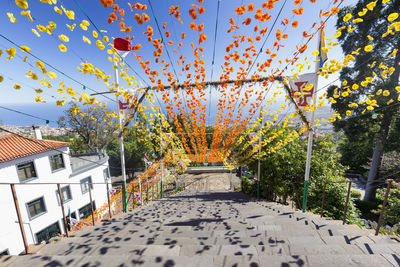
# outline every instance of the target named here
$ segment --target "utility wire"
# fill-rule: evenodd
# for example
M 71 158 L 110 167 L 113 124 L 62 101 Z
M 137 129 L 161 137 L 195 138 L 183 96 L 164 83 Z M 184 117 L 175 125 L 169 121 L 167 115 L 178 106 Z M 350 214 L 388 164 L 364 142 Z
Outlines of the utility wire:
M 0 108 L 10 111 L 20 114 L 34 118 L 45 121 L 47 125 L 48 124 L 50 123 L 48 122 L 52 122 L 56 123 L 56 121 L 46 119 L 33 115 L 20 111 L 13 109 L 2 106 L 0 106 Z

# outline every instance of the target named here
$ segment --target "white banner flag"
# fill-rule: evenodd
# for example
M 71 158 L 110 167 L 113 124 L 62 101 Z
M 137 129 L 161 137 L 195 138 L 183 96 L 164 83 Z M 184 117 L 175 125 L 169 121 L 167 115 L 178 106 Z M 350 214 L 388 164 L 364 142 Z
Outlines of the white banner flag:
M 253 147 L 257 146 L 260 142 L 260 138 L 259 138 L 257 133 L 253 132 L 249 134 L 250 142 L 251 142 Z
M 293 79 L 290 76 L 289 78 L 291 93 L 293 98 L 296 102 L 300 109 L 304 109 L 307 105 L 312 104 L 312 101 L 314 93 L 316 87 L 317 75 L 316 73 L 308 73 L 306 74 L 300 75 Z

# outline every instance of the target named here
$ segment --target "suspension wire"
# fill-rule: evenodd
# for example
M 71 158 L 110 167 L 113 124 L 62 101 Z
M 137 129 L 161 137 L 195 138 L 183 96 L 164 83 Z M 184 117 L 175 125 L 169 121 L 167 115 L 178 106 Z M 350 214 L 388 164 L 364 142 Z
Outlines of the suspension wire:
M 272 86 L 272 83 L 270 87 L 267 91 L 265 95 L 262 100 L 263 101 L 268 94 Z M 308 44 L 314 37 L 316 32 L 317 32 L 321 29 L 317 29 L 317 30 L 312 37 L 313 38 L 311 38 L 305 43 Z M 332 14 L 330 15 L 324 20 L 324 25 L 332 16 Z M 299 54 L 299 51 L 297 51 L 294 55 L 293 59 L 294 58 Z M 343 2 L 342 0 L 337 6 L 338 9 Z M 290 64 L 289 62 L 285 67 L 286 70 L 287 68 Z M 250 121 L 250 120 L 246 123 L 245 127 L 247 126 Z M 258 112 L 254 113 L 252 117 L 250 118 L 252 119 L 255 113 L 256 114 Z M 261 108 L 261 104 L 258 108 L 258 109 Z
M 256 58 L 253 63 L 246 75 L 245 78 L 246 79 L 251 70 L 258 58 L 260 54 L 261 52 L 262 54 L 262 50 L 274 28 L 278 19 L 279 19 L 281 13 L 287 2 L 287 0 L 285 0 L 280 9 L 277 16 L 276 17 L 270 30 L 261 47 L 258 54 L 257 52 L 257 54 Z M 232 113 L 235 114 L 235 110 L 236 110 L 243 87 L 243 83 L 240 87 L 237 99 L 235 102 L 235 105 Z M 222 139 L 225 141 L 228 136 L 227 137 L 227 133 L 225 133 Z M 230 123 L 232 119 L 230 117 L 228 123 L 228 124 Z
M 0 106 L 0 108 L 16 113 L 27 116 L 41 120 L 45 121 L 47 125 L 50 122 L 58 123 L 55 121 L 46 119 L 30 114 L 20 111 L 10 108 L 4 107 L 5 106 Z
M 26 52 L 38 60 L 42 61 L 42 62 L 56 71 L 66 77 L 80 85 L 94 92 L 99 93 L 98 91 L 94 90 L 72 77 L 60 70 L 51 64 L 44 60 L 43 60 L 30 52 Z M 0 33 L 0 37 L 19 47 L 20 48 L 21 46 L 16 43 Z M 116 102 L 117 101 L 106 96 L 102 96 L 105 98 L 114 102 Z
M 89 16 L 85 10 L 82 7 L 77 0 L 73 0 L 75 3 L 86 17 L 92 24 L 100 35 L 103 37 L 104 37 L 103 33 L 102 32 L 93 21 Z M 135 75 L 141 79 L 146 85 L 146 86 L 150 86 L 149 85 L 145 79 L 131 67 L 129 63 L 124 60 L 118 53 L 114 53 L 129 67 L 129 69 L 133 71 Z
M 213 54 L 211 70 L 211 77 L 210 79 L 212 82 L 213 78 L 214 64 L 216 48 L 216 43 L 218 28 L 218 20 L 219 16 L 220 2 L 222 0 L 217 0 L 217 13 L 215 27 L 214 41 L 213 50 Z M 210 120 L 211 110 L 211 94 L 212 86 L 210 86 L 209 99 L 209 112 L 208 117 Z

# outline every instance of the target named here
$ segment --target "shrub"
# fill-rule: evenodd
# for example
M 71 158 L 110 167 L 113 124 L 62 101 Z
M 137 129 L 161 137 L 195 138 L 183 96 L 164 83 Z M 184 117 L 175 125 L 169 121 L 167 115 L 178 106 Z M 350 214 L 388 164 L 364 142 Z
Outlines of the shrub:
M 361 197 L 361 192 L 356 190 L 351 190 L 351 198 L 360 199 Z
M 308 198 L 308 209 L 314 212 L 320 212 L 321 206 L 323 187 L 324 183 L 327 183 L 326 191 L 325 210 L 324 214 L 335 219 L 342 219 L 347 195 L 347 183 L 337 183 L 344 179 L 343 175 L 346 168 L 340 164 L 340 154 L 337 153 L 335 143 L 330 135 L 314 140 L 313 150 L 311 163 L 309 191 Z M 290 143 L 271 154 L 261 160 L 261 183 L 260 187 L 261 193 L 261 197 L 267 195 L 269 199 L 275 200 L 279 198 L 283 203 L 288 199 L 293 199 L 297 208 L 301 208 L 303 193 L 305 164 L 306 160 L 307 140 L 296 139 Z M 350 199 L 347 215 L 347 222 L 354 222 L 358 214 L 357 210 L 352 199 Z M 257 171 L 257 160 L 248 166 L 255 174 Z M 256 195 L 256 182 L 247 190 Z
M 396 225 L 400 225 L 400 182 L 396 183 L 397 182 L 392 182 L 391 190 L 389 195 L 388 198 L 388 202 L 384 212 L 384 219 L 385 223 L 387 223 L 393 226 Z M 383 188 L 378 190 L 378 197 L 382 199 L 386 193 L 386 189 Z M 379 209 L 380 210 L 381 209 L 381 205 L 380 204 Z

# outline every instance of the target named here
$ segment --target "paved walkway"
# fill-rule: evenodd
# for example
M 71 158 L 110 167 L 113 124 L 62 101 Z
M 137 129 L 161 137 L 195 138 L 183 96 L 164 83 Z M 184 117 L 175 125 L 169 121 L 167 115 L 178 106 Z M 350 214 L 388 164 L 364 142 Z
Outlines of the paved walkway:
M 247 196 L 240 193 L 222 191 L 220 192 L 185 192 L 154 203 L 134 212 L 125 215 L 111 222 L 104 222 L 95 227 L 89 227 L 78 232 L 75 237 L 62 239 L 56 243 L 47 245 L 35 255 L 4 257 L 0 259 L 0 266 L 203 266 L 375 266 L 400 266 L 400 243 L 386 236 L 374 236 L 369 232 L 348 226 L 343 226 L 337 221 L 327 221 L 309 213 L 305 214 L 271 202 L 254 202 Z

